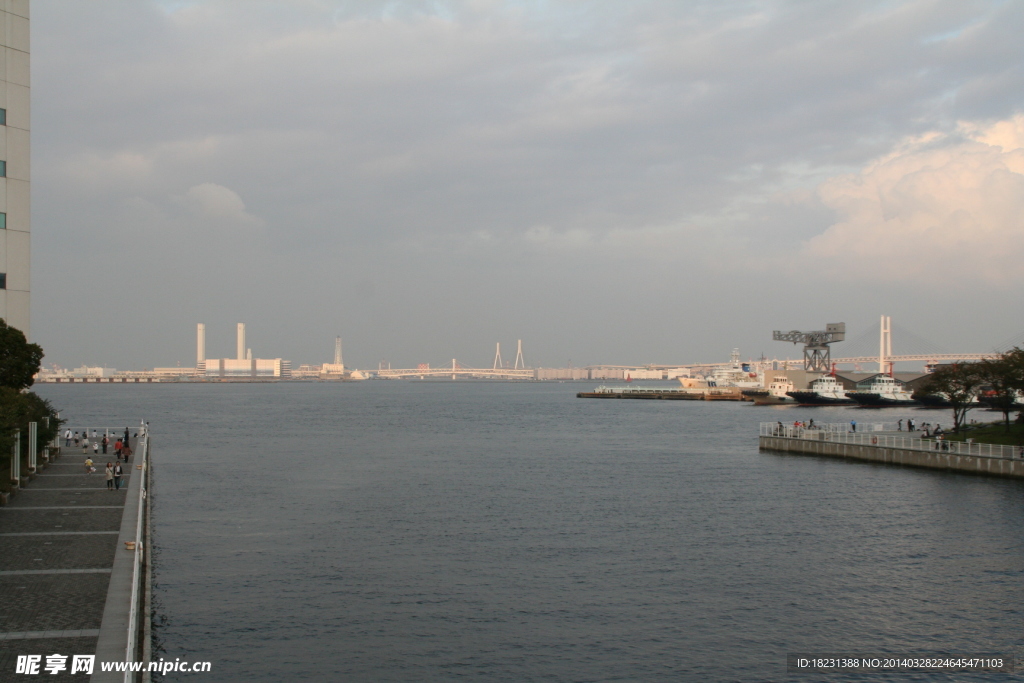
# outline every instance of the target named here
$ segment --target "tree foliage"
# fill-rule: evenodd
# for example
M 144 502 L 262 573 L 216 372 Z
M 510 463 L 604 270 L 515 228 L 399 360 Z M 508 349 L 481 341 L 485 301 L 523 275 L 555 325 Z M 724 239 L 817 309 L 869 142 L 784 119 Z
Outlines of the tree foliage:
M 1021 393 L 1024 392 L 1024 349 L 1017 347 L 997 358 L 984 360 L 978 363 L 982 375 L 989 390 L 988 401 L 991 406 L 1003 413 L 1006 430 L 1010 423 L 1009 415 L 1018 406 Z
M 23 333 L 0 319 L 0 490 L 10 490 L 11 457 L 19 457 L 25 465 L 28 454 L 28 427 L 31 422 L 37 423 L 37 447 L 40 451 L 59 433 L 60 423 L 52 404 L 26 389 L 33 384 L 33 377 L 39 370 L 44 351 L 40 346 L 28 343 Z M 21 431 L 20 447 L 19 453 L 14 453 L 15 433 Z
M 934 371 L 922 387 L 925 392 L 943 395 L 950 403 L 953 413 L 954 431 L 958 431 L 963 423 L 967 412 L 977 405 L 977 396 L 985 381 L 979 363 L 958 363 L 944 366 Z
M 30 344 L 21 330 L 8 326 L 6 322 L 0 319 L 0 387 L 6 387 L 17 390 L 28 388 L 34 383 L 33 377 L 39 371 L 44 352 L 38 344 Z

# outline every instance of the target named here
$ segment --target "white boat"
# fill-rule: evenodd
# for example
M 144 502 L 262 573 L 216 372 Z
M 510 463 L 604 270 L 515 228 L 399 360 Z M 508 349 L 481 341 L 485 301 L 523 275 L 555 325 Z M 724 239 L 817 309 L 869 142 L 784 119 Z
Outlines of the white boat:
M 801 405 L 841 405 L 854 403 L 854 401 L 845 390 L 843 386 L 834 376 L 828 375 L 813 381 L 808 390 L 786 392 L 789 396 L 793 398 Z
M 755 405 L 797 405 L 797 400 L 787 394 L 795 389 L 791 380 L 784 376 L 777 376 L 769 385 L 768 390 L 744 390 L 743 394 L 749 398 L 752 398 Z
M 764 387 L 757 373 L 749 364 L 741 363 L 739 350 L 734 348 L 731 355 L 729 366 L 720 366 L 714 369 L 712 376 L 707 379 L 709 386 L 724 387 L 737 387 L 743 389 L 755 389 Z
M 892 407 L 916 405 L 918 403 L 901 383 L 897 382 L 894 378 L 887 376 L 879 376 L 874 379 L 867 390 L 850 392 L 847 395 L 863 407 Z

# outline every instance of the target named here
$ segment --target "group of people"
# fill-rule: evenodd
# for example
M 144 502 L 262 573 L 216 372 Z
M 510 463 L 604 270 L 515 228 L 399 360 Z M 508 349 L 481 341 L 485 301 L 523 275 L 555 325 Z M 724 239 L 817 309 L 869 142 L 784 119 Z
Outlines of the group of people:
M 931 424 L 926 422 L 918 426 L 912 417 L 906 420 L 907 432 L 922 431 L 922 438 L 926 438 L 935 435 L 941 435 L 945 433 L 937 422 L 933 429 Z M 897 423 L 898 431 L 904 431 L 904 421 L 901 417 Z
M 99 439 L 95 428 L 92 432 L 91 442 L 88 430 L 77 431 L 73 433 L 69 427 L 64 434 L 65 446 L 70 447 L 73 442 L 76 448 L 81 444 L 83 454 L 88 454 L 91 445 L 93 454 L 97 456 L 102 448 L 102 454 L 106 455 L 111 444 L 111 438 L 106 434 Z M 118 459 L 122 458 L 126 461 L 132 453 L 129 436 L 130 432 L 126 427 L 123 437 L 119 437 L 113 445 Z
M 919 428 L 913 418 L 907 418 L 906 421 L 906 431 L 911 432 L 917 431 Z M 900 418 L 897 422 L 898 431 L 904 431 L 904 419 Z M 924 423 L 920 426 L 927 428 L 929 425 L 929 423 Z
M 126 464 L 132 454 L 129 431 L 127 427 L 123 437 L 118 437 L 113 444 L 116 462 L 107 462 L 105 469 L 106 482 L 108 490 L 119 490 L 121 485 L 124 474 L 122 459 Z M 90 446 L 89 431 L 83 429 L 81 433 L 67 429 L 64 435 L 66 446 L 70 446 L 73 441 L 76 447 L 81 444 L 83 448 L 83 453 L 87 454 Z M 107 454 L 111 444 L 110 437 L 105 434 L 98 440 L 97 433 L 93 429 L 91 442 L 94 455 L 98 454 L 101 447 L 103 454 Z M 95 464 L 91 457 L 87 457 L 84 463 L 86 475 L 96 472 Z

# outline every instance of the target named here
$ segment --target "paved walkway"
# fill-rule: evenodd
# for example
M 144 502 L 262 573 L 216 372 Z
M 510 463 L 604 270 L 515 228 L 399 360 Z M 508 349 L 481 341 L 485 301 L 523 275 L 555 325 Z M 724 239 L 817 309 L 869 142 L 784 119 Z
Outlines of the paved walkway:
M 104 455 L 95 456 L 97 473 L 84 474 L 84 455 L 72 446 L 39 474 L 0 511 L 0 628 L 0 682 L 34 679 L 15 672 L 17 655 L 42 655 L 42 666 L 46 666 L 46 656 L 56 653 L 68 656 L 68 670 L 52 675 L 41 668 L 39 677 L 49 681 L 84 681 L 89 678 L 82 674 L 70 675 L 71 655 L 95 653 L 122 522 L 128 484 L 136 473 L 134 459 L 125 468 L 121 491 L 106 490 Z

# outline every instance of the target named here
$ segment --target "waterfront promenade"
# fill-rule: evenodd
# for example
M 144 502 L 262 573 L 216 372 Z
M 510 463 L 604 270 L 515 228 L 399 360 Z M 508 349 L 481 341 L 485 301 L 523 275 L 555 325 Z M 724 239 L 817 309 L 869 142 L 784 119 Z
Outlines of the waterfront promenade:
M 895 425 L 882 423 L 861 423 L 857 432 L 851 431 L 848 424 L 824 424 L 812 429 L 775 423 L 760 423 L 759 447 L 763 450 L 852 459 L 914 467 L 959 471 L 966 473 L 1017 478 L 1024 478 L 1024 460 L 1016 447 L 995 444 L 949 441 L 934 438 L 922 438 L 921 432 L 895 431 Z
M 120 490 L 107 490 L 104 463 L 117 461 L 112 451 L 107 455 L 88 456 L 77 448 L 63 448 L 63 454 L 52 458 L 0 511 L 0 600 L 5 607 L 0 611 L 0 682 L 24 680 L 26 675 L 15 673 L 19 655 L 42 655 L 38 671 L 48 680 L 125 680 L 123 673 L 100 673 L 100 661 L 142 660 L 149 619 L 137 619 L 140 613 L 148 614 L 145 542 L 146 505 L 148 437 L 143 434 L 133 440 L 134 456 L 123 466 L 125 475 Z M 96 655 L 93 676 L 72 672 L 74 655 Z M 50 655 L 66 656 L 65 669 L 53 675 L 45 669 Z M 87 474 L 83 464 L 87 456 L 95 460 L 96 473 Z

